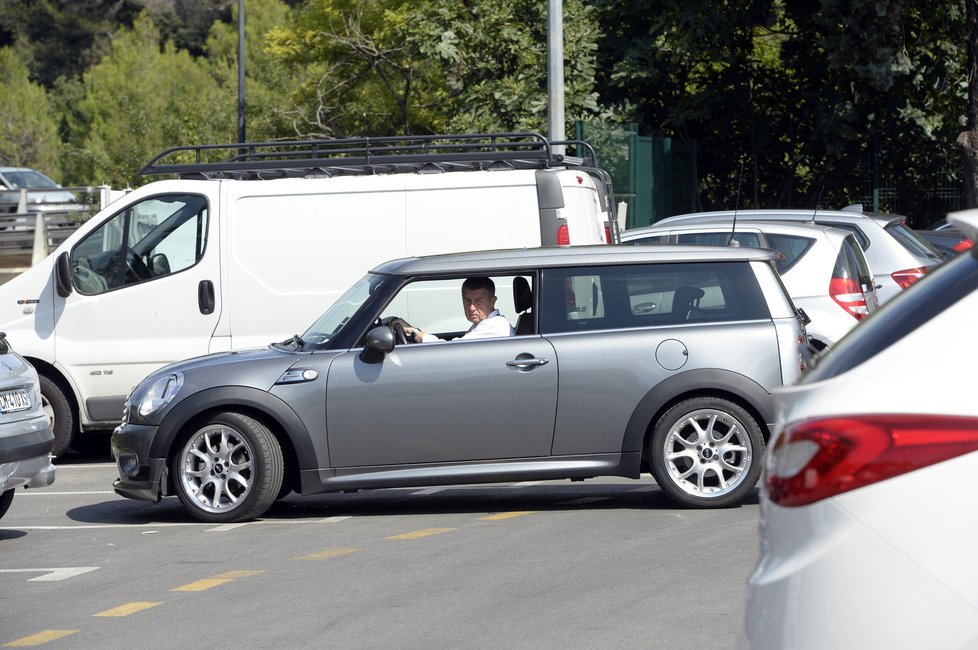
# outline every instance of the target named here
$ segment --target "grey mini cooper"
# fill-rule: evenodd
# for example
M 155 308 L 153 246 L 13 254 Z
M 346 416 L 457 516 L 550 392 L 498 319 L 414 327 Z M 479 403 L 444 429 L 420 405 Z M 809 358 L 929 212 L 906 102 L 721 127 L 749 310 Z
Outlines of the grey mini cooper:
M 771 390 L 800 377 L 804 328 L 774 269 L 771 251 L 713 247 L 604 247 L 482 252 L 397 260 L 380 265 L 347 291 L 307 332 L 262 350 L 219 353 L 173 364 L 146 377 L 128 397 L 122 425 L 112 435 L 112 450 L 120 476 L 113 485 L 120 495 L 154 502 L 174 493 L 193 516 L 207 522 L 234 522 L 255 518 L 292 491 L 304 494 L 377 488 L 613 476 L 636 478 L 648 470 L 666 495 L 686 507 L 724 507 L 740 503 L 754 487 L 773 418 Z M 488 305 L 512 324 L 490 338 L 465 336 L 474 322 L 463 281 L 473 277 L 493 280 L 495 297 Z

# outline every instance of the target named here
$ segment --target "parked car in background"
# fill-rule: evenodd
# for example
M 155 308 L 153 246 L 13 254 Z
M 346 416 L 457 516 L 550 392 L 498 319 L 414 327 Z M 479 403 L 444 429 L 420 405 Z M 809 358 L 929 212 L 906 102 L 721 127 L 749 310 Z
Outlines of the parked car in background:
M 43 411 L 37 373 L 31 365 L 12 349 L 4 333 L 0 331 L 0 518 L 6 513 L 14 497 L 15 489 L 22 486 L 33 488 L 50 485 L 55 479 L 55 469 L 51 461 L 51 452 L 54 440 L 50 425 L 50 417 Z
M 907 226 L 905 216 L 862 212 L 862 207 L 857 205 L 836 211 L 824 210 L 799 210 L 777 209 L 719 211 L 673 216 L 655 223 L 660 226 L 722 220 L 772 220 L 796 222 L 813 222 L 817 224 L 851 230 L 864 251 L 877 283 L 878 301 L 883 304 L 909 286 L 943 261 L 943 257 L 911 228 Z
M 608 475 L 635 478 L 650 470 L 662 491 L 682 507 L 730 507 L 746 498 L 755 485 L 770 422 L 772 390 L 800 377 L 804 328 L 773 267 L 771 251 L 714 247 L 600 247 L 500 251 L 404 259 L 382 264 L 357 283 L 302 335 L 263 350 L 215 354 L 171 365 L 147 376 L 127 398 L 123 423 L 112 435 L 112 453 L 120 473 L 114 489 L 123 496 L 151 501 L 174 494 L 194 517 L 206 521 L 241 521 L 259 516 L 278 498 L 294 490 L 302 494 L 359 489 L 549 479 L 578 480 Z M 515 326 L 515 337 L 467 339 L 460 295 L 462 280 L 485 275 L 496 283 L 499 309 Z M 445 341 L 408 344 L 406 323 Z M 451 310 L 455 322 L 438 327 L 432 320 Z M 497 288 L 512 286 L 512 301 Z
M 803 310 L 810 320 L 806 327 L 810 341 L 818 351 L 833 344 L 879 305 L 872 272 L 853 233 L 846 230 L 813 224 L 767 221 L 747 221 L 738 219 L 735 225 L 731 222 L 659 225 L 625 231 L 621 236 L 622 244 L 660 244 L 733 245 L 748 248 L 768 248 L 781 253 L 774 263 L 795 305 Z
M 759 649 L 804 648 L 974 648 L 978 642 L 978 558 L 973 546 L 978 533 L 973 487 L 978 468 L 978 409 L 974 394 L 973 369 L 978 359 L 971 328 L 978 318 L 978 256 L 974 251 L 957 256 L 892 301 L 819 359 L 797 385 L 779 391 L 777 429 L 768 451 L 762 491 L 760 559 L 749 581 L 743 646 Z M 949 215 L 973 241 L 978 237 L 978 210 Z
M 967 237 L 964 232 L 956 228 L 950 227 L 941 227 L 943 228 L 932 230 L 929 229 L 917 231 L 919 235 L 925 239 L 929 243 L 946 258 L 953 257 L 959 253 L 974 247 L 974 242 Z
M 18 211 L 21 188 L 28 188 L 26 208 L 28 212 L 75 211 L 87 209 L 72 192 L 60 190 L 60 185 L 39 171 L 22 167 L 0 167 L 0 211 L 14 213 Z

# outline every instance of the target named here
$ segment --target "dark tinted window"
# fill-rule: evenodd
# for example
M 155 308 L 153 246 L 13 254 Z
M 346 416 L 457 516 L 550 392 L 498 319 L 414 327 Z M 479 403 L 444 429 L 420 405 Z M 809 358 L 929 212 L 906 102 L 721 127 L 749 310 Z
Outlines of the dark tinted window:
M 850 223 L 830 221 L 816 221 L 817 224 L 847 230 L 853 233 L 857 241 L 864 251 L 869 249 L 870 245 L 869 239 L 859 227 Z
M 649 236 L 630 240 L 625 243 L 632 244 L 664 244 L 668 243 L 668 235 L 665 234 L 661 235 Z
M 917 282 L 911 290 L 905 291 L 889 301 L 886 307 L 863 321 L 821 358 L 815 367 L 803 377 L 802 382 L 821 381 L 846 372 L 862 363 L 901 339 L 953 304 L 961 300 L 978 289 L 978 258 L 969 254 L 955 258 Z
M 0 354 L 8 354 L 11 349 L 9 344 L 5 336 L 0 338 Z
M 886 227 L 886 231 L 892 235 L 905 248 L 913 254 L 919 256 L 926 257 L 936 262 L 942 259 L 940 253 L 917 233 L 902 223 L 894 222 Z
M 670 325 L 689 322 L 712 322 L 753 320 L 770 318 L 770 313 L 751 267 L 745 262 L 713 262 L 709 263 L 684 263 L 575 268 L 545 270 L 542 285 L 540 329 L 544 333 L 548 333 Z
M 677 243 L 682 244 L 705 245 L 720 245 L 725 246 L 729 244 L 732 240 L 737 242 L 741 247 L 752 248 L 761 248 L 762 246 L 758 235 L 754 233 L 739 232 L 731 233 L 729 230 L 721 232 L 711 232 L 681 233 L 677 235 Z
M 814 239 L 800 236 L 771 233 L 766 233 L 769 247 L 783 254 L 783 259 L 775 260 L 775 265 L 779 273 L 784 273 L 794 265 L 811 247 L 814 243 Z

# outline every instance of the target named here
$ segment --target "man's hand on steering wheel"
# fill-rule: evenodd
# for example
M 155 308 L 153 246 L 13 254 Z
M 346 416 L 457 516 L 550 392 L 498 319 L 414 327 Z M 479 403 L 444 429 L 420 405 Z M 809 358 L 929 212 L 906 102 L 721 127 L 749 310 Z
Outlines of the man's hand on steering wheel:
M 380 324 L 391 328 L 394 334 L 396 343 L 401 344 L 416 343 L 421 341 L 423 334 L 420 329 L 414 327 L 402 318 L 395 316 L 391 316 L 381 320 Z

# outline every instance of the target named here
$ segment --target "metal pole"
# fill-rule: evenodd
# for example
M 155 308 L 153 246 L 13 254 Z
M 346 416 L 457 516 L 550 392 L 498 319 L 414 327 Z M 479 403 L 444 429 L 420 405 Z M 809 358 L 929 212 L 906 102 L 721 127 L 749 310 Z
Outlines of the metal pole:
M 245 25 L 244 0 L 238 0 L 238 98 L 237 115 L 238 119 L 237 136 L 239 143 L 246 142 L 245 125 Z
M 547 8 L 548 30 L 548 123 L 549 137 L 551 141 L 561 141 L 565 139 L 564 92 L 563 39 L 562 10 L 562 0 L 548 0 Z M 565 147 L 561 145 L 553 147 L 553 153 L 563 155 Z

